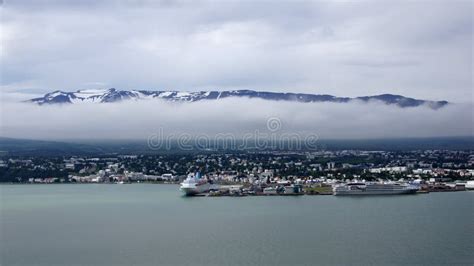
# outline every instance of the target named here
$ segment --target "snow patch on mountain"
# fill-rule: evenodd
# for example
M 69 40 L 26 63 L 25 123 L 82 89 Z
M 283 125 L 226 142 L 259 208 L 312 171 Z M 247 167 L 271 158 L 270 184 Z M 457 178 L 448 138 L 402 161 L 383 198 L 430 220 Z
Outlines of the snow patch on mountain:
M 226 98 L 253 98 L 271 101 L 285 101 L 307 103 L 327 102 L 346 103 L 353 101 L 369 102 L 374 101 L 379 101 L 389 105 L 395 105 L 403 108 L 408 107 L 415 107 L 424 105 L 432 109 L 438 109 L 448 104 L 448 101 L 430 101 L 411 98 L 398 95 L 386 94 L 371 96 L 365 96 L 352 98 L 348 97 L 338 97 L 324 94 L 320 95 L 316 94 L 290 93 L 270 92 L 247 90 L 217 91 L 199 91 L 195 92 L 177 91 L 120 90 L 113 88 L 109 89 L 81 90 L 74 92 L 70 92 L 56 91 L 46 94 L 42 97 L 32 99 L 28 101 L 39 105 L 48 104 L 66 104 L 91 103 L 107 103 L 131 100 L 160 99 L 175 102 L 194 102 L 204 100 L 218 100 Z

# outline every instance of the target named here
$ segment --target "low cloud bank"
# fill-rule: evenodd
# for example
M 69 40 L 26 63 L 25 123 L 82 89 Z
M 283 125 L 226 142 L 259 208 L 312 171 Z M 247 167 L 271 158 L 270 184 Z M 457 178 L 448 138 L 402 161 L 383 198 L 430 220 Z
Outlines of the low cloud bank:
M 86 104 L 39 106 L 28 103 L 3 102 L 1 107 L 0 136 L 7 137 L 56 140 L 79 139 L 145 139 L 154 134 L 161 134 L 167 136 L 182 134 L 214 136 L 218 134 L 231 134 L 238 136 L 256 133 L 295 133 L 303 135 L 316 135 L 323 139 L 389 138 L 398 137 L 473 136 L 473 104 L 451 104 L 438 110 L 433 110 L 425 106 L 413 108 L 402 108 L 386 105 L 376 101 L 368 103 L 354 102 L 344 104 L 334 103 L 306 103 L 276 102 L 252 99 L 224 99 L 217 101 L 204 101 L 193 103 L 171 103 L 158 100 L 142 101 L 133 101 L 105 104 Z

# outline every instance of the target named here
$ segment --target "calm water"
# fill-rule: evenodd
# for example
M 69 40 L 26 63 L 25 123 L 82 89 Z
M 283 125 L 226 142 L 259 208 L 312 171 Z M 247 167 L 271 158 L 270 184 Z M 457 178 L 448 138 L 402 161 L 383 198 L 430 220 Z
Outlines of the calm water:
M 474 192 L 444 193 L 434 193 L 423 195 L 376 197 L 344 197 L 322 196 L 283 197 L 205 198 L 182 198 L 175 185 L 155 185 L 134 184 L 130 185 L 1 185 L 1 218 L 0 245 L 1 265 L 285 265 L 330 265 L 443 264 L 447 265 L 460 264 L 472 265 L 474 261 Z

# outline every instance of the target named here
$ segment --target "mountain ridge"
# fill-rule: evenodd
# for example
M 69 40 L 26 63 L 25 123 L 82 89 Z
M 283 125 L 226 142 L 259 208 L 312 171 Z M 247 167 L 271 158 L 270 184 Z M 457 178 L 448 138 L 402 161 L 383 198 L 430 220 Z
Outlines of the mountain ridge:
M 124 155 L 131 154 L 186 154 L 198 152 L 220 152 L 225 153 L 230 151 L 222 147 L 223 149 L 207 150 L 202 150 L 202 147 L 194 147 L 193 150 L 168 149 L 154 150 L 149 148 L 148 141 L 144 139 L 106 140 L 76 140 L 70 139 L 52 140 L 25 139 L 4 137 L 0 136 L 0 155 L 19 156 L 31 156 L 35 155 L 44 156 L 72 156 L 93 155 L 102 156 L 122 154 Z M 417 137 L 395 138 L 341 139 L 320 139 L 320 145 L 326 150 L 344 150 L 348 149 L 367 150 L 383 150 L 387 151 L 402 150 L 438 149 L 457 150 L 470 150 L 474 149 L 474 136 L 452 136 L 450 137 Z M 176 145 L 174 141 L 171 145 Z
M 191 92 L 181 91 L 176 91 L 134 90 L 118 90 L 114 88 L 108 89 L 84 90 L 78 90 L 74 92 L 66 92 L 58 90 L 48 93 L 41 97 L 28 100 L 26 101 L 40 105 L 49 104 L 74 104 L 87 102 L 94 103 L 109 103 L 130 100 L 159 99 L 175 102 L 195 102 L 203 100 L 217 100 L 227 98 L 253 98 L 274 101 L 287 101 L 305 103 L 332 102 L 337 103 L 346 103 L 357 100 L 364 102 L 377 100 L 389 105 L 396 105 L 401 108 L 414 107 L 425 105 L 433 109 L 438 109 L 450 103 L 446 101 L 436 101 L 424 100 L 407 97 L 401 95 L 385 94 L 369 96 L 351 97 L 339 97 L 327 94 L 316 94 L 260 91 L 250 90 L 238 90 L 216 91 L 217 90 Z

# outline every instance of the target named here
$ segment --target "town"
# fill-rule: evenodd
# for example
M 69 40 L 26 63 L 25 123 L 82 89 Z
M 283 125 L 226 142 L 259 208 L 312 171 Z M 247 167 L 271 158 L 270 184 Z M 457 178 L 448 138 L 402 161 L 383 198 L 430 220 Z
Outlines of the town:
M 375 151 L 342 150 L 338 151 L 292 152 L 279 151 L 257 152 L 183 154 L 151 155 L 112 155 L 92 157 L 80 156 L 56 157 L 1 157 L 0 162 L 0 181 L 14 183 L 128 183 L 139 182 L 178 183 L 185 179 L 188 174 L 198 171 L 216 183 L 225 185 L 286 182 L 316 182 L 321 184 L 344 180 L 360 180 L 375 181 L 379 180 L 406 181 L 420 180 L 434 184 L 438 190 L 442 189 L 439 184 L 454 184 L 474 179 L 474 151 L 429 150 L 419 151 Z

